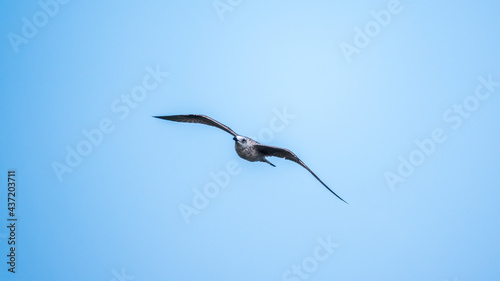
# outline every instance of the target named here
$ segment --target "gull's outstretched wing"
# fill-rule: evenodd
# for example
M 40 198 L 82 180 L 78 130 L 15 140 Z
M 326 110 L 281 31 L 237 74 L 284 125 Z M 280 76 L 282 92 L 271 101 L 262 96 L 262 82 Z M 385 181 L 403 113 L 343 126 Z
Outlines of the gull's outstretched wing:
M 204 124 L 207 125 L 215 127 L 223 130 L 234 136 L 238 135 L 231 129 L 225 125 L 207 116 L 203 115 L 190 114 L 188 115 L 182 115 L 160 116 L 153 116 L 153 117 L 161 119 L 179 122 L 194 123 Z
M 338 198 L 347 204 L 349 204 L 339 196 L 333 191 L 314 174 L 296 155 L 291 151 L 287 149 L 271 146 L 259 144 L 258 144 L 254 146 L 258 151 L 266 156 L 271 156 L 278 157 L 293 161 L 299 164 L 306 169 L 322 184 L 331 192 Z

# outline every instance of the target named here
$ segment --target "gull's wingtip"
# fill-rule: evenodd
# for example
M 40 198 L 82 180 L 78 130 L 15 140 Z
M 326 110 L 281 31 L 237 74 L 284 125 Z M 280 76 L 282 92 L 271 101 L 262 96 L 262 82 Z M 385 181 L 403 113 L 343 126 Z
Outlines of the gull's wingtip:
M 350 204 L 342 198 L 332 190 L 328 187 L 325 185 L 325 188 L 326 186 L 328 190 L 339 199 L 348 205 Z
M 336 197 L 348 205 L 349 205 L 349 203 L 335 193 L 333 192 L 332 192 Z

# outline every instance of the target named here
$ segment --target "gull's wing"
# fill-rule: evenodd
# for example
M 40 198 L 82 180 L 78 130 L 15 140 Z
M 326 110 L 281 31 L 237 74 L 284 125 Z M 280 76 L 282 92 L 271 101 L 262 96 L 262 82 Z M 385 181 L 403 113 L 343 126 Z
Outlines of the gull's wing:
M 322 184 L 331 192 L 337 197 L 344 202 L 348 204 L 348 203 L 339 196 L 333 191 L 314 174 L 296 155 L 291 151 L 287 149 L 271 146 L 259 144 L 258 144 L 254 146 L 257 150 L 266 156 L 273 156 L 282 158 L 293 161 L 299 164 L 306 169 Z
M 231 129 L 225 125 L 207 116 L 203 115 L 190 114 L 188 115 L 182 115 L 160 116 L 153 116 L 153 117 L 161 119 L 179 122 L 194 123 L 204 124 L 207 125 L 215 127 L 223 130 L 234 136 L 238 135 Z

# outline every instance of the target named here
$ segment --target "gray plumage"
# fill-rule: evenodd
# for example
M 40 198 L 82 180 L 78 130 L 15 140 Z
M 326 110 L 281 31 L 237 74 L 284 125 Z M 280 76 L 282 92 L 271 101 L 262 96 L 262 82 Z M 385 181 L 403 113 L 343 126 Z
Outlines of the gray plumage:
M 251 162 L 259 161 L 261 162 L 265 162 L 275 167 L 275 165 L 268 161 L 266 158 L 271 156 L 278 157 L 293 161 L 306 169 L 324 186 L 339 199 L 346 203 L 348 202 L 345 201 L 332 190 L 317 176 L 290 150 L 273 146 L 263 145 L 250 138 L 238 135 L 231 129 L 227 126 L 205 115 L 200 115 L 191 114 L 187 115 L 156 116 L 153 117 L 171 121 L 203 124 L 215 127 L 223 130 L 232 135 L 235 142 L 235 150 L 240 157 Z

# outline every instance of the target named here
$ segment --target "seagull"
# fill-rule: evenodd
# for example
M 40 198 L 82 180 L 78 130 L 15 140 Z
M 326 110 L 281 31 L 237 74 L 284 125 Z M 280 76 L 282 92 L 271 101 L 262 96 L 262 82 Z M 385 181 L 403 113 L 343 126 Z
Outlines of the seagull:
M 248 137 L 242 136 L 237 134 L 227 126 L 205 115 L 191 114 L 185 115 L 155 116 L 153 117 L 165 120 L 189 123 L 197 123 L 215 127 L 220 129 L 232 135 L 235 142 L 235 150 L 240 157 L 248 161 L 253 162 L 259 161 L 267 163 L 274 167 L 277 167 L 265 158 L 272 156 L 286 159 L 294 162 L 300 165 L 307 170 L 325 187 L 338 198 L 347 204 L 349 204 L 332 190 L 310 169 L 291 151 L 287 149 L 273 146 L 263 145 L 256 141 Z

